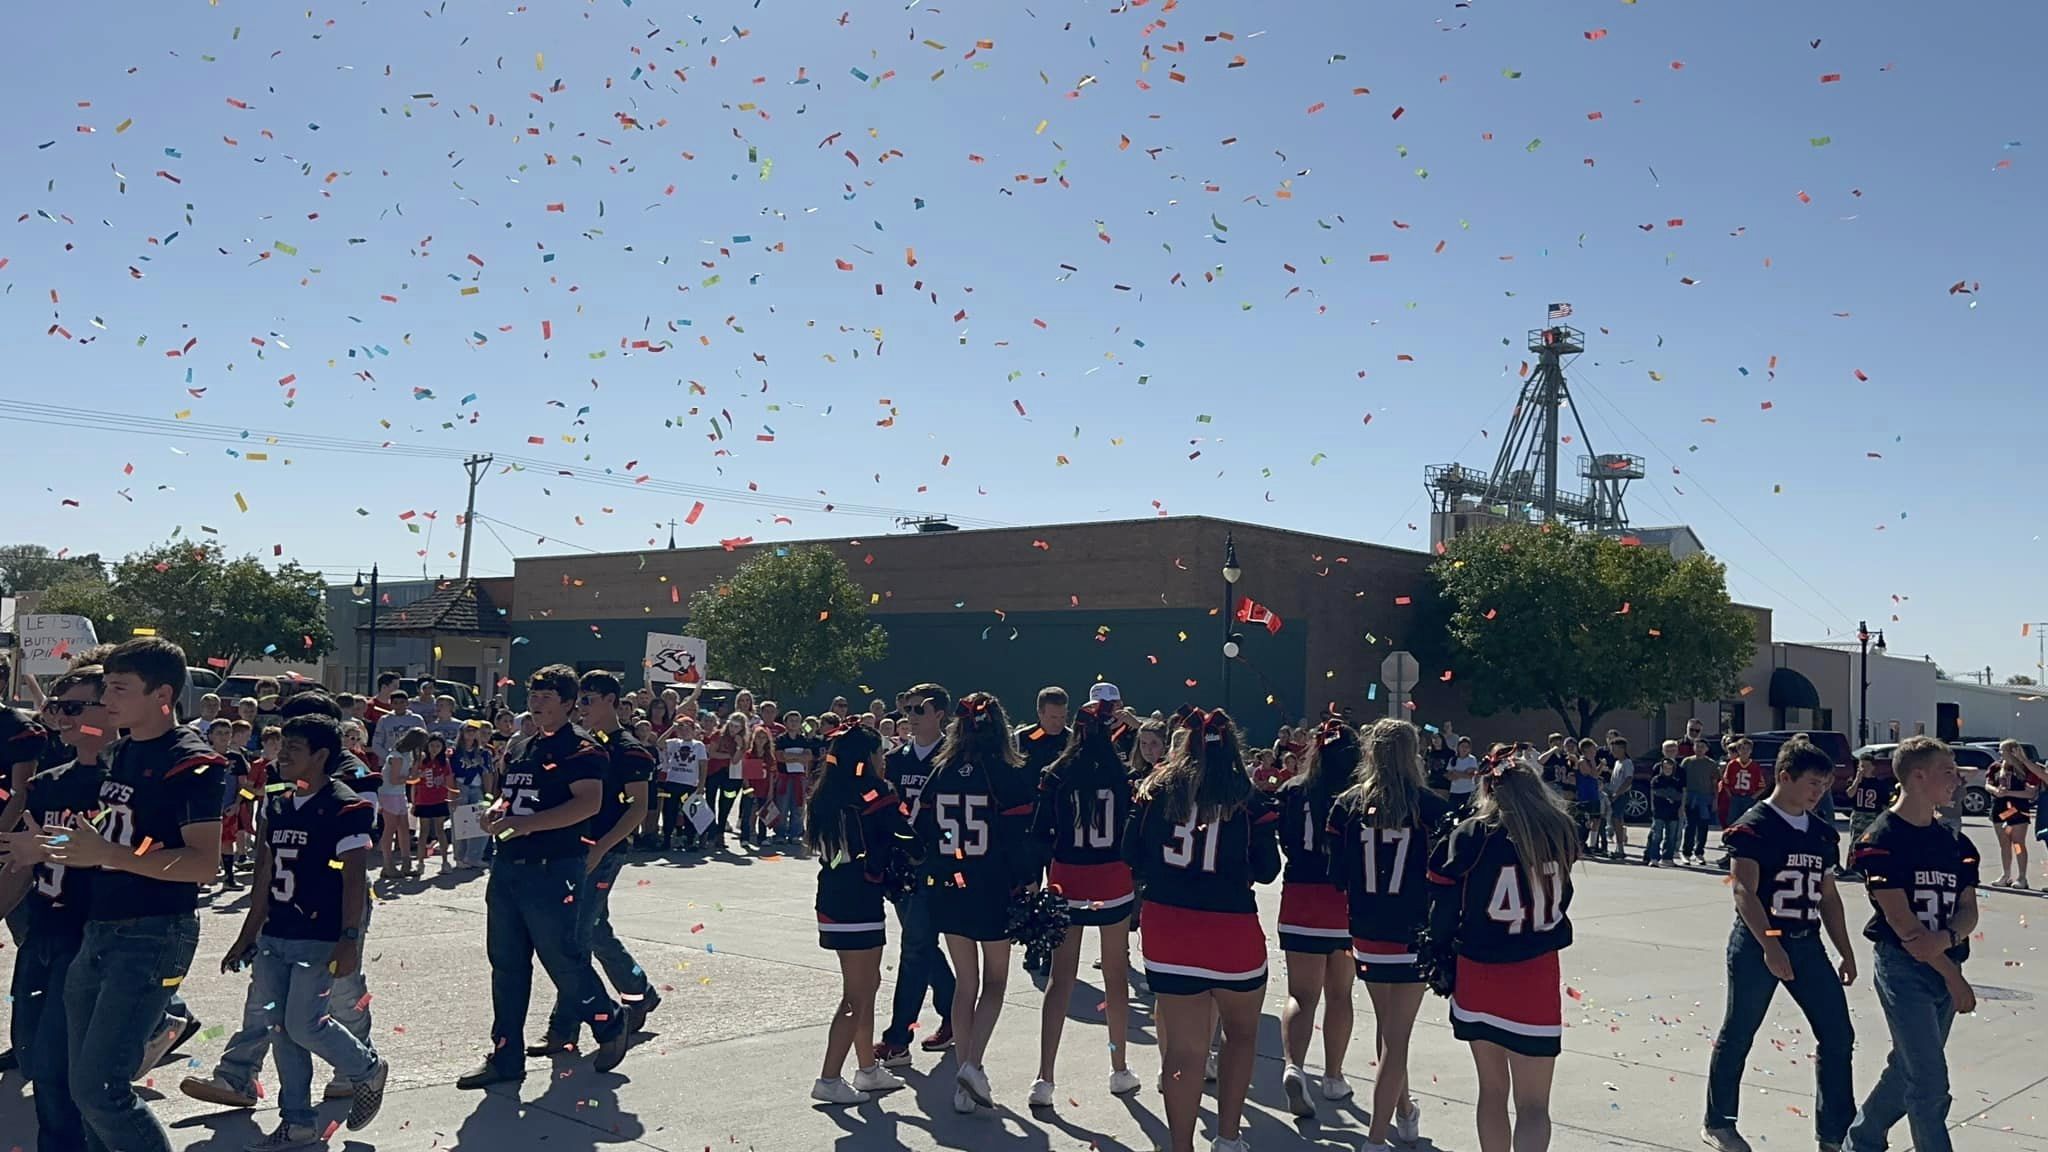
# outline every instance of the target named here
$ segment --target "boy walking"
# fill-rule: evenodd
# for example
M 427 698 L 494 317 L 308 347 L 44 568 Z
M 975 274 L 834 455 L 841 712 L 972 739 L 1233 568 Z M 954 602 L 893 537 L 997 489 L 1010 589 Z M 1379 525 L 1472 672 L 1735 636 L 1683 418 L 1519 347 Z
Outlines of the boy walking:
M 272 1152 L 325 1145 L 311 1098 L 314 1054 L 333 1067 L 338 1077 L 354 1086 L 346 1125 L 351 1132 L 365 1128 L 380 1111 L 389 1065 L 328 1014 L 328 998 L 335 979 L 355 976 L 362 964 L 362 932 L 369 902 L 365 871 L 375 807 L 333 775 L 342 760 L 340 725 L 325 715 L 302 715 L 285 721 L 276 771 L 287 788 L 268 799 L 251 906 L 240 933 L 221 962 L 224 973 L 248 966 L 252 972 L 241 1031 L 229 1044 L 231 1049 L 269 1037 L 279 1077 L 280 1124 L 268 1137 L 248 1146 L 251 1152 Z
M 1911 736 L 1892 755 L 1900 793 L 1890 808 L 1880 814 L 1854 846 L 1853 867 L 1864 874 L 1874 913 L 1863 934 L 1875 944 L 1875 986 L 1892 1040 L 1892 1050 L 1879 1081 L 1870 1091 L 1848 1134 L 1854 1152 L 1884 1152 L 1889 1130 L 1905 1118 L 1916 1152 L 1951 1152 L 1947 1120 L 1951 1098 L 1945 1046 L 1955 1014 L 1974 1012 L 1976 997 L 1961 972 L 1978 919 L 1978 855 L 1968 840 L 1938 820 L 1936 810 L 1952 796 L 1959 776 L 1953 754 L 1946 745 L 1928 736 Z
M 1852 846 L 1859 841 L 1878 816 L 1891 805 L 1896 796 L 1897 781 L 1889 761 L 1880 766 L 1876 759 L 1866 755 L 1858 760 L 1856 772 L 1848 790 L 1851 799 L 1850 842 Z M 1837 875 L 1843 878 L 1860 878 L 1852 860 L 1849 867 Z
M 1676 866 L 1680 835 L 1680 821 L 1684 798 L 1684 785 L 1677 760 L 1678 741 L 1668 740 L 1662 744 L 1663 757 L 1660 761 L 1650 787 L 1652 822 L 1645 860 L 1647 866 Z
M 1853 1031 L 1844 990 L 1858 975 L 1843 908 L 1830 870 L 1839 834 L 1813 811 L 1823 791 L 1833 785 L 1833 763 L 1826 753 L 1802 738 L 1785 744 L 1776 761 L 1776 784 L 1769 796 L 1726 830 L 1723 840 L 1731 857 L 1736 919 L 1727 950 L 1728 1000 L 1710 1063 L 1703 1141 L 1721 1152 L 1751 1152 L 1736 1126 L 1745 1062 L 1779 984 L 1785 984 L 1804 1015 L 1816 1039 L 1816 1136 L 1821 1152 L 1839 1152 L 1855 1110 L 1852 1080 Z M 1818 933 L 1823 926 L 1840 960 L 1832 965 Z

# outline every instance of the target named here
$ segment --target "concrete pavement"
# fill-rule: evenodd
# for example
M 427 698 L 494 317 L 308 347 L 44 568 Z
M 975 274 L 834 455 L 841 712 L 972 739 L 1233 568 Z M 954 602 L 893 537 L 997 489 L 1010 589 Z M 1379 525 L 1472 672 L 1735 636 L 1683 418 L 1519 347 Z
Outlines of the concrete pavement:
M 961 1118 L 951 1111 L 952 1061 L 917 1053 L 909 1088 L 855 1109 L 819 1108 L 807 1099 L 839 988 L 835 959 L 815 946 L 814 864 L 783 856 L 643 859 L 626 869 L 613 896 L 614 922 L 666 998 L 645 1040 L 613 1075 L 597 1075 L 583 1058 L 529 1061 L 526 1081 L 483 1093 L 456 1091 L 452 1080 L 484 1054 L 490 1018 L 480 873 L 382 887 L 368 948 L 376 1041 L 395 1069 L 383 1116 L 363 1134 L 335 1133 L 334 1149 L 408 1150 L 761 1149 L 1151 1150 L 1166 1141 L 1147 1002 L 1134 1004 L 1129 1061 L 1147 1087 L 1129 1099 L 1111 1097 L 1092 932 L 1061 1053 L 1058 1107 L 1033 1111 L 1023 1101 L 1035 1071 L 1040 994 L 1018 968 L 987 1063 L 1001 1109 Z M 1568 1026 L 1553 1099 L 1556 1148 L 1696 1149 L 1708 1051 L 1722 1007 L 1722 958 L 1733 910 L 1719 874 L 1594 863 L 1580 868 L 1573 911 L 1578 943 L 1564 955 Z M 1959 1019 L 1950 1046 L 1956 1147 L 1970 1152 L 2048 1152 L 2048 1056 L 2041 1056 L 2048 971 L 2037 951 L 2048 928 L 2048 897 L 1986 890 L 1983 925 L 1967 971 L 1980 993 L 1978 1013 Z M 270 1102 L 253 1114 L 222 1111 L 182 1097 L 178 1079 L 206 1071 L 239 1020 L 247 978 L 217 971 L 245 903 L 204 911 L 199 960 L 182 991 L 208 1026 L 183 1055 L 156 1070 L 149 1082 L 180 1149 L 237 1149 L 277 1121 Z M 1286 982 L 1275 952 L 1246 1136 L 1257 1152 L 1361 1145 L 1372 1073 L 1370 1005 L 1361 991 L 1348 1072 L 1358 1101 L 1297 1124 L 1281 1099 L 1278 1020 Z M 1810 1037 L 1789 997 L 1780 997 L 1749 1062 L 1742 1127 L 1760 1150 L 1812 1147 Z M 1475 1080 L 1468 1051 L 1451 1038 L 1444 1001 L 1426 1000 L 1414 1043 L 1413 1084 L 1424 1109 L 1424 1147 L 1472 1150 Z M 1869 978 L 1869 952 L 1858 939 L 1863 976 L 1852 990 L 1858 1093 L 1873 1083 L 1889 1045 Z M 33 1148 L 34 1116 L 18 1073 L 0 1082 L 0 1149 Z M 538 973 L 528 1037 L 538 1034 L 552 990 Z M 1844 886 L 1857 928 L 1868 911 L 1860 886 Z M 894 924 L 879 1013 L 885 1021 L 893 970 Z M 1270 939 L 1278 885 L 1260 893 Z M 323 1109 L 323 1122 L 346 1114 L 341 1102 Z M 1970 831 L 1988 849 L 1988 829 Z

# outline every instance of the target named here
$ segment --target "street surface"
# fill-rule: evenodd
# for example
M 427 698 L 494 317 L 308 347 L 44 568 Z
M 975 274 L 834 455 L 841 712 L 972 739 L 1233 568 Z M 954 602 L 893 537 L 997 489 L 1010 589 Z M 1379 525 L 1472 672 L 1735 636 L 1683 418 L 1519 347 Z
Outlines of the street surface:
M 1060 1060 L 1058 1107 L 1034 1112 L 1024 1105 L 1035 1067 L 1040 996 L 1019 967 L 986 1064 L 1002 1110 L 961 1117 L 951 1111 L 952 1063 L 918 1052 L 907 1089 L 855 1109 L 814 1106 L 808 1097 L 840 985 L 834 958 L 815 947 L 814 864 L 786 857 L 642 859 L 625 870 L 612 901 L 616 926 L 666 997 L 644 1040 L 613 1075 L 593 1074 L 587 1059 L 531 1060 L 524 1083 L 475 1094 L 451 1086 L 484 1052 L 490 1014 L 481 874 L 453 874 L 382 891 L 367 950 L 377 1045 L 394 1066 L 383 1116 L 364 1133 L 335 1132 L 335 1150 L 526 1149 L 797 1150 L 974 1149 L 978 1152 L 1034 1152 L 1041 1149 L 1153 1150 L 1166 1140 L 1148 1004 L 1135 1002 L 1130 1061 L 1147 1088 L 1125 1101 L 1107 1093 L 1107 1042 L 1089 941 Z M 1562 957 L 1571 998 L 1553 1105 L 1557 1148 L 1696 1148 L 1708 1053 L 1722 1007 L 1723 953 L 1733 911 L 1721 876 L 1597 863 L 1580 868 L 1572 913 L 1578 943 Z M 2048 982 L 2048 899 L 2033 893 L 1984 891 L 1982 928 L 1966 971 L 1979 991 L 1979 1012 L 1958 1020 L 1950 1046 L 1956 1147 L 1967 1152 L 2048 1152 L 2048 1059 L 2041 1055 Z M 254 1113 L 223 1111 L 182 1097 L 177 1081 L 206 1070 L 239 1020 L 247 979 L 217 971 L 246 905 L 240 901 L 204 912 L 199 959 L 182 991 L 207 1025 L 185 1053 L 158 1068 L 149 1082 L 180 1149 L 238 1149 L 277 1122 L 270 1102 Z M 1359 1146 L 1370 1094 L 1371 1016 L 1362 991 L 1349 1071 L 1356 1101 L 1298 1125 L 1281 1099 L 1278 1020 L 1286 983 L 1276 951 L 1245 1134 L 1257 1152 Z M 1810 1040 L 1790 997 L 1780 996 L 1751 1057 L 1741 1120 L 1758 1150 L 1812 1148 Z M 1473 1150 L 1474 1077 L 1468 1051 L 1451 1037 L 1444 1001 L 1426 1000 L 1412 1061 L 1426 1148 Z M 1859 937 L 1860 980 L 1852 991 L 1858 1094 L 1874 1081 L 1889 1046 Z M 34 1116 L 18 1073 L 0 1082 L 0 1148 L 33 1148 Z M 552 991 L 539 974 L 528 1039 L 538 1034 Z M 1859 885 L 1845 885 L 1853 925 L 1860 928 L 1869 906 Z M 887 1018 L 895 939 L 893 920 L 877 1028 Z M 1260 891 L 1270 941 L 1279 885 Z M 325 1106 L 321 1125 L 345 1116 L 346 1101 Z M 1203 1144 L 1213 1131 L 1213 1109 L 1205 1104 Z M 1988 828 L 1971 826 L 1980 847 L 1991 847 Z M 1997 876 L 1995 848 L 1984 862 L 1986 878 Z

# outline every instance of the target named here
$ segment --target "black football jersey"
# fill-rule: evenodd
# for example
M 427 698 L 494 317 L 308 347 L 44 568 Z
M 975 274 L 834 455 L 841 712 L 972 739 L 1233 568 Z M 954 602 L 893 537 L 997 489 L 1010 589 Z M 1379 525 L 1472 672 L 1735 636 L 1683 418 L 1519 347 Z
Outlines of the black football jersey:
M 1428 916 L 1429 887 L 1428 874 L 1431 851 L 1442 832 L 1449 803 L 1426 789 L 1419 794 L 1420 814 L 1413 822 L 1394 828 L 1374 827 L 1346 804 L 1332 805 L 1327 824 L 1331 879 L 1347 892 L 1351 933 L 1355 938 L 1393 943 L 1413 943 Z
M 1173 820 L 1159 803 L 1141 800 L 1134 802 L 1124 841 L 1126 857 L 1143 887 L 1145 900 L 1175 907 L 1231 913 L 1256 913 L 1253 884 L 1269 883 L 1280 873 L 1279 812 L 1265 793 L 1252 792 L 1243 806 L 1220 821 L 1214 813 L 1191 812 L 1185 819 Z
M 1782 932 L 1810 930 L 1821 925 L 1820 907 L 1825 879 L 1837 856 L 1838 834 L 1832 825 L 1809 812 L 1804 831 L 1768 802 L 1756 804 L 1723 833 L 1723 844 L 1733 858 L 1755 860 L 1759 873 L 1758 897 L 1773 929 Z
M 991 766 L 966 763 L 940 768 L 936 764 L 913 810 L 913 824 L 926 864 L 927 875 L 936 884 L 1004 894 L 1030 879 L 1036 856 L 1028 837 L 1036 808 L 1037 776 L 1031 769 L 1000 763 Z
M 107 839 L 141 855 L 159 848 L 186 848 L 182 829 L 189 825 L 220 822 L 227 762 L 198 734 L 180 725 L 162 736 L 147 740 L 123 739 L 111 747 L 109 767 L 100 786 L 100 814 L 96 822 Z M 163 881 L 146 875 L 103 869 L 92 880 L 88 919 L 99 921 L 192 913 L 197 905 L 198 884 Z
M 902 803 L 907 806 L 915 805 L 934 766 L 939 744 L 932 745 L 927 756 L 919 759 L 914 744 L 906 739 L 905 743 L 887 753 L 885 760 L 885 771 L 889 780 L 900 795 Z
M 267 918 L 261 931 L 279 939 L 338 941 L 343 925 L 344 873 L 340 857 L 347 852 L 368 849 L 372 843 L 375 805 L 332 777 L 309 792 L 284 791 L 268 798 L 264 834 L 270 851 L 271 875 Z
M 1866 776 L 1851 789 L 1851 807 L 1854 812 L 1874 815 L 1888 807 L 1896 796 L 1897 782 L 1895 778 Z
M 1889 889 L 1903 892 L 1916 918 L 1931 932 L 1949 931 L 1961 892 L 1979 885 L 1978 853 L 1969 840 L 1936 819 L 1923 827 L 1913 825 L 1890 810 L 1879 814 L 1853 847 L 1852 866 L 1866 877 L 1866 889 L 1871 893 Z M 1873 942 L 1898 944 L 1900 940 L 1873 899 L 1873 916 L 1862 933 Z M 1947 952 L 1958 964 L 1967 958 L 1969 949 L 1967 937 Z
M 512 815 L 529 815 L 561 806 L 571 801 L 571 785 L 584 780 L 598 780 L 601 790 L 611 761 L 604 751 L 572 725 L 565 724 L 554 732 L 530 738 L 519 756 L 507 764 L 498 801 L 499 808 Z M 588 852 L 588 820 L 562 828 L 504 839 L 496 846 L 500 858 L 523 860 L 555 859 Z
M 1332 795 L 1314 795 L 1305 776 L 1296 776 L 1271 795 L 1279 811 L 1279 840 L 1284 856 L 1283 880 L 1290 883 L 1327 883 L 1331 881 L 1327 826 L 1333 803 Z
M 105 769 L 99 761 L 80 763 L 73 761 L 31 776 L 26 787 L 26 811 L 46 832 L 77 828 L 97 810 Z M 47 861 L 35 864 L 25 902 L 31 932 L 49 932 L 52 938 L 76 938 L 82 933 L 89 905 L 89 888 L 96 870 L 75 868 Z
M 1033 830 L 1036 839 L 1050 847 L 1051 858 L 1062 863 L 1083 866 L 1118 862 L 1122 857 L 1122 838 L 1131 810 L 1131 782 L 1124 765 L 1107 738 L 1087 746 L 1056 774 L 1050 771 L 1042 778 Z
M 1458 955 L 1484 963 L 1515 963 L 1569 947 L 1573 929 L 1567 915 L 1573 892 L 1569 870 L 1553 862 L 1534 886 L 1519 854 L 1503 828 L 1476 817 L 1463 821 L 1433 850 L 1429 870 L 1433 899 L 1452 901 L 1457 923 Z
M 611 830 L 631 804 L 624 791 L 629 784 L 650 782 L 658 764 L 655 754 L 627 730 L 622 728 L 606 733 L 596 733 L 595 738 L 608 755 L 602 808 L 590 826 L 590 838 L 596 840 Z M 611 851 L 624 853 L 628 841 L 622 839 Z

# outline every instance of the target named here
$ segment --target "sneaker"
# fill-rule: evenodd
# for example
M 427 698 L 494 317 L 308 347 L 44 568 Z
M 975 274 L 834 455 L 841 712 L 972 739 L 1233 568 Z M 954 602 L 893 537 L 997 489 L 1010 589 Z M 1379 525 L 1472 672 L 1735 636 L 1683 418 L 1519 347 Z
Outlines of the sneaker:
M 1206 1082 L 1215 1082 L 1218 1078 L 1218 1070 L 1219 1052 L 1212 1048 L 1207 1055 L 1204 1070 L 1204 1078 Z
M 1702 1142 L 1720 1152 L 1752 1152 L 1751 1146 L 1733 1126 L 1703 1128 L 1700 1133 Z
M 373 1121 L 381 1109 L 389 1070 L 388 1060 L 379 1058 L 368 1078 L 355 1082 L 349 1111 L 345 1124 L 349 1131 L 360 1131 Z
M 165 1055 L 175 1052 L 201 1029 L 201 1023 L 195 1014 L 184 1018 L 174 1037 L 171 1041 Z
M 1055 1102 L 1055 1086 L 1053 1082 L 1042 1079 L 1035 1079 L 1031 1087 L 1028 1096 L 1028 1105 L 1035 1108 L 1040 1107 L 1052 1107 Z
M 1303 1070 L 1299 1066 L 1289 1064 L 1283 1070 L 1282 1087 L 1291 1113 L 1299 1117 L 1308 1117 L 1315 1115 L 1315 1106 L 1309 1096 L 1307 1078 Z
M 19 1066 L 19 1060 L 14 1049 L 10 1048 L 0 1054 L 0 1074 L 16 1070 Z
M 662 998 L 650 987 L 641 998 L 625 1005 L 628 1032 L 634 1034 L 643 1033 L 648 1017 L 661 1006 Z
M 1249 1146 L 1242 1138 L 1229 1140 L 1219 1137 L 1212 1141 L 1210 1152 L 1250 1152 Z
M 217 1105 L 236 1108 L 253 1108 L 259 1103 L 253 1094 L 233 1084 L 220 1075 L 216 1074 L 208 1077 L 187 1077 L 180 1084 L 180 1091 L 190 1098 Z
M 354 1093 L 354 1084 L 338 1075 L 330 1079 L 323 1093 L 323 1099 L 328 1101 L 349 1099 L 353 1099 Z
M 858 1069 L 853 1080 L 853 1086 L 858 1090 L 869 1093 L 893 1091 L 905 1087 L 906 1082 L 879 1065 L 872 1065 L 866 1068 Z
M 815 1080 L 811 1093 L 812 1099 L 828 1104 L 841 1105 L 857 1105 L 867 1103 L 870 1099 L 868 1094 L 859 1090 L 842 1078 L 835 1077 L 830 1079 L 820 1078 Z
M 562 1054 L 572 1054 L 576 1051 L 577 1039 L 561 1039 L 545 1035 L 538 1041 L 525 1047 L 525 1055 L 529 1057 L 544 1057 Z
M 1324 1098 L 1334 1102 L 1348 1100 L 1353 1097 L 1353 1089 L 1342 1075 L 1332 1076 L 1325 1075 L 1322 1082 L 1322 1090 Z
M 1411 1096 L 1406 1102 L 1406 1111 L 1397 1109 L 1395 1120 L 1395 1132 L 1398 1139 L 1411 1145 L 1420 1139 L 1420 1116 L 1419 1103 Z
M 952 1103 L 954 1111 L 961 1114 L 969 1114 L 975 1111 L 976 1102 L 964 1087 L 956 1087 L 953 1097 Z
M 283 1152 L 296 1149 L 324 1147 L 327 1142 L 320 1137 L 317 1129 L 310 1125 L 294 1125 L 281 1122 L 275 1130 L 261 1139 L 244 1146 L 247 1152 Z
M 896 1068 L 911 1067 L 912 1058 L 907 1046 L 890 1044 L 886 1042 L 877 1042 L 872 1048 L 872 1058 L 879 1065 L 886 1068 Z
M 938 1029 L 919 1044 L 923 1051 L 931 1053 L 943 1052 L 952 1048 L 954 1044 L 954 1036 L 949 1021 L 943 1021 Z
M 146 1045 L 142 1060 L 131 1079 L 140 1080 L 154 1069 L 192 1031 L 196 1031 L 197 1023 L 195 1018 L 166 1017 Z
M 470 1090 L 484 1089 L 496 1084 L 522 1081 L 525 1075 L 523 1067 L 502 1068 L 487 1058 L 478 1066 L 457 1079 L 456 1085 L 459 1089 Z
M 967 1091 L 975 1102 L 984 1107 L 994 1108 L 990 1085 L 985 1071 L 980 1066 L 964 1064 L 959 1067 L 956 1076 L 956 1083 L 963 1089 Z
M 1136 1092 L 1141 1088 L 1142 1083 L 1139 1077 L 1127 1069 L 1120 1069 L 1112 1072 L 1109 1081 L 1109 1090 L 1113 1096 L 1121 1096 Z
M 220 886 L 223 891 L 241 891 L 245 886 L 229 871 L 224 870 L 220 880 Z M 265 1144 L 264 1147 L 271 1147 L 276 1145 Z M 295 1147 L 300 1145 L 291 1145 Z
M 609 1038 L 599 1044 L 593 1056 L 593 1069 L 600 1073 L 608 1073 L 620 1064 L 631 1044 L 632 1031 L 622 1021 Z
M 2010 873 L 2003 874 L 1996 880 L 1992 882 L 1992 886 L 2004 887 L 2012 885 L 2012 878 Z

